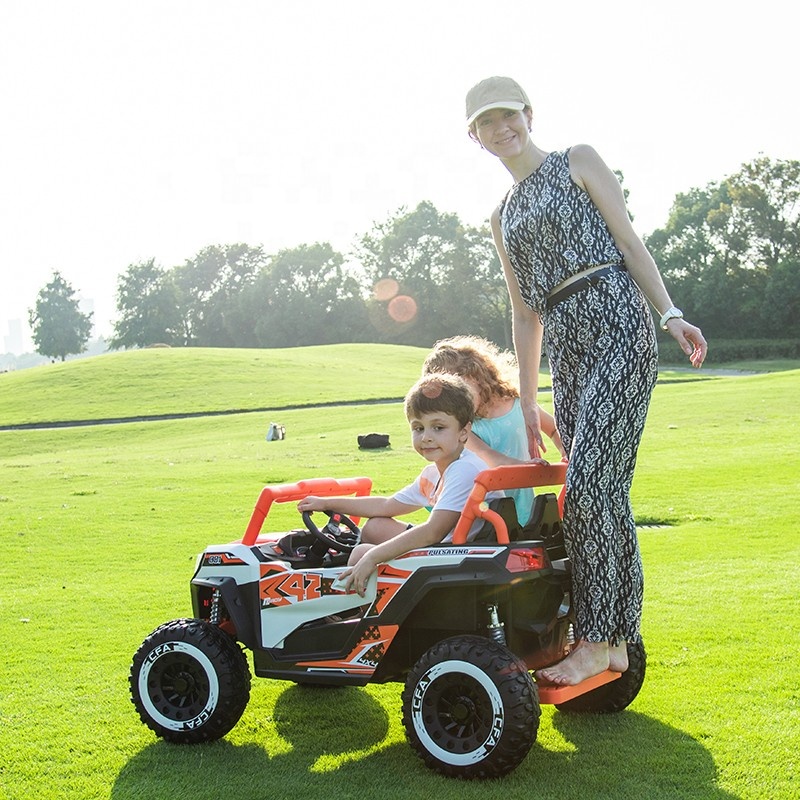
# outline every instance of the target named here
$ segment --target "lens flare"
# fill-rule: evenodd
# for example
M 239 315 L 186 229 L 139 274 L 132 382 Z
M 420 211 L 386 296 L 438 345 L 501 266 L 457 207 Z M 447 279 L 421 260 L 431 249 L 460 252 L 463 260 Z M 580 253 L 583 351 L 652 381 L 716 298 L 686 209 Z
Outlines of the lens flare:
M 381 302 L 386 302 L 397 296 L 399 289 L 399 285 L 396 280 L 389 278 L 385 278 L 378 281 L 374 286 L 373 291 L 375 299 Z
M 441 382 L 435 379 L 431 379 L 421 387 L 422 394 L 429 399 L 435 399 L 439 397 L 443 391 L 443 387 Z
M 417 316 L 417 303 L 413 298 L 407 295 L 398 295 L 389 302 L 387 308 L 390 317 L 397 322 L 402 323 L 406 323 L 412 321 Z

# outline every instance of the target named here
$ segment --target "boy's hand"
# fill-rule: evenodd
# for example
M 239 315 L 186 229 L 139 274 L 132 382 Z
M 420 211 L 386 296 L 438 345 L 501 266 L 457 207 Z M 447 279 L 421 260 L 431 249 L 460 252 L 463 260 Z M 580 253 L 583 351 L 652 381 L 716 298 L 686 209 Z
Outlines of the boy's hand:
M 320 511 L 324 510 L 324 499 L 316 496 L 310 495 L 299 501 L 297 507 L 299 512 L 307 512 Z
M 362 598 L 365 594 L 367 584 L 372 574 L 377 568 L 367 559 L 361 559 L 357 564 L 347 569 L 340 574 L 339 580 L 344 582 L 346 592 L 357 592 Z

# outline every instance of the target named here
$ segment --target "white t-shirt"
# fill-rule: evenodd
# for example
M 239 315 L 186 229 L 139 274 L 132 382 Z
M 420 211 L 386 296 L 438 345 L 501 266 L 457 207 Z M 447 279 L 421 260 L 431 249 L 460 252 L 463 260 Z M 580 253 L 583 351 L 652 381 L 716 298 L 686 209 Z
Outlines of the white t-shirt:
M 394 499 L 407 505 L 428 508 L 431 512 L 435 509 L 462 512 L 474 484 L 475 477 L 482 471 L 488 468 L 487 464 L 471 451 L 464 449 L 459 459 L 450 464 L 441 476 L 435 464 L 428 464 L 422 471 L 413 483 L 393 494 Z M 472 540 L 480 530 L 484 521 L 477 517 L 468 533 L 467 540 Z M 485 501 L 504 496 L 504 492 L 496 491 L 487 494 Z M 452 528 L 442 541 L 452 541 Z

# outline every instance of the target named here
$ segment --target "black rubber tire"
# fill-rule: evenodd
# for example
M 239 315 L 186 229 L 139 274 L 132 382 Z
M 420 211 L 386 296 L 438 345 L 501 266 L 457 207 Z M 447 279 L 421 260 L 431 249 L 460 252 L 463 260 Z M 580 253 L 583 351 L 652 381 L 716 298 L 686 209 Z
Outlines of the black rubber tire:
M 540 716 L 538 690 L 524 663 L 504 646 L 483 637 L 466 635 L 448 638 L 430 648 L 418 661 L 408 675 L 402 695 L 403 723 L 409 743 L 429 768 L 446 776 L 470 779 L 499 777 L 508 773 L 520 764 L 529 752 L 536 738 Z
M 216 740 L 228 733 L 238 722 L 249 700 L 251 677 L 246 657 L 238 643 L 218 627 L 198 619 L 180 619 L 163 624 L 147 637 L 134 656 L 129 676 L 131 699 L 143 722 L 160 737 L 171 742 L 186 744 Z
M 556 708 L 565 712 L 584 713 L 615 713 L 621 711 L 629 705 L 639 693 L 644 681 L 646 669 L 646 653 L 643 644 L 640 640 L 637 644 L 628 642 L 627 647 L 629 662 L 628 670 L 618 679 L 561 704 L 556 704 Z

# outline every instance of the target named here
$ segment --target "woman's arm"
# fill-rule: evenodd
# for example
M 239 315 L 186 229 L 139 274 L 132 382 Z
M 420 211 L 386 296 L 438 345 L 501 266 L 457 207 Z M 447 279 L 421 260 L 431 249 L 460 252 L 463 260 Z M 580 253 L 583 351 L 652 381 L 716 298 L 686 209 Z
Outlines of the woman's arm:
M 673 305 L 654 260 L 631 224 L 620 183 L 595 150 L 588 145 L 582 144 L 573 147 L 570 151 L 570 167 L 573 180 L 587 192 L 605 220 L 617 246 L 623 255 L 627 269 L 660 317 Z M 707 351 L 707 344 L 699 328 L 680 318 L 667 321 L 667 329 L 688 356 L 695 367 L 701 366 Z
M 512 334 L 519 371 L 519 379 L 520 401 L 526 425 L 530 456 L 538 459 L 543 451 L 537 400 L 539 371 L 542 349 L 542 325 L 538 315 L 525 304 L 521 296 L 518 283 L 511 264 L 503 244 L 498 208 L 491 216 L 492 233 L 496 249 L 503 269 L 512 308 Z
M 562 457 L 566 457 L 566 453 L 555 423 L 554 417 L 546 411 L 539 405 L 539 416 L 542 429 L 555 445 Z

